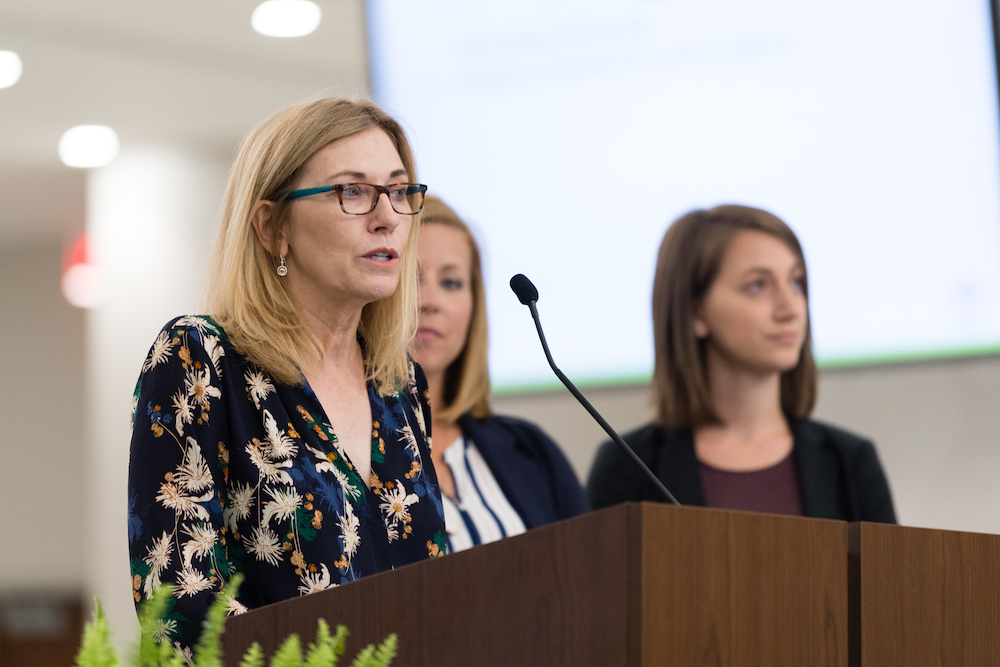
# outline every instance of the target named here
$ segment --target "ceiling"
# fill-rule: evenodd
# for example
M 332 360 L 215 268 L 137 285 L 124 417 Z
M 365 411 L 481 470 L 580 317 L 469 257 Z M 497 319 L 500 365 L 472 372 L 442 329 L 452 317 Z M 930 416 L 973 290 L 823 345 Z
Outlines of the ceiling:
M 61 0 L 0 0 L 0 50 L 17 51 L 25 68 L 19 83 L 0 91 L 0 247 L 26 241 L 62 240 L 83 227 L 85 171 L 62 166 L 57 154 L 58 139 L 70 127 L 82 124 L 111 125 L 123 144 L 161 142 L 183 145 L 212 157 L 231 159 L 243 135 L 273 111 L 306 97 L 321 93 L 347 95 L 365 94 L 368 84 L 363 0 L 319 0 L 324 18 L 316 32 L 301 38 L 271 38 L 252 31 L 250 17 L 259 0 L 89 0 L 80 3 Z

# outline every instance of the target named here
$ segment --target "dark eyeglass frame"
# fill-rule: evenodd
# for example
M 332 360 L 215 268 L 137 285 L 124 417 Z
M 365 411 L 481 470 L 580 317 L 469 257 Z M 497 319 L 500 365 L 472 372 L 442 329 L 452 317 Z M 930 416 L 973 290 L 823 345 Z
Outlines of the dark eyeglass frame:
M 416 183 L 399 183 L 388 185 L 379 185 L 357 182 L 355 183 L 347 183 L 296 190 L 285 196 L 283 200 L 293 200 L 321 193 L 336 191 L 341 209 L 347 215 L 365 215 L 375 210 L 378 204 L 379 199 L 383 193 L 387 196 L 391 207 L 396 213 L 404 215 L 417 215 L 422 211 L 424 200 L 424 195 L 428 189 L 427 185 Z M 374 189 L 375 195 L 372 199 L 371 208 L 365 212 L 353 213 L 346 210 L 343 200 L 343 189 L 356 186 L 366 186 Z M 420 205 L 416 211 L 399 211 L 394 204 L 391 189 L 395 189 L 405 185 L 405 195 L 410 196 L 419 193 L 421 198 Z

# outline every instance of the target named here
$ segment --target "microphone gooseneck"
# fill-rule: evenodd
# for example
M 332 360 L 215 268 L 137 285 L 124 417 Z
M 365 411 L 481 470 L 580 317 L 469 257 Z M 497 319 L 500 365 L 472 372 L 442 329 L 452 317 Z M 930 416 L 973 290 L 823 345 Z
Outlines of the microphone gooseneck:
M 559 379 L 608 434 L 612 439 L 649 480 L 664 499 L 675 505 L 681 505 L 648 467 L 632 449 L 612 428 L 555 364 L 545 338 L 537 311 L 536 304 L 538 297 L 538 291 L 529 279 L 522 274 L 517 274 L 510 280 L 510 286 L 522 304 L 527 305 L 532 315 L 543 350 L 549 365 Z

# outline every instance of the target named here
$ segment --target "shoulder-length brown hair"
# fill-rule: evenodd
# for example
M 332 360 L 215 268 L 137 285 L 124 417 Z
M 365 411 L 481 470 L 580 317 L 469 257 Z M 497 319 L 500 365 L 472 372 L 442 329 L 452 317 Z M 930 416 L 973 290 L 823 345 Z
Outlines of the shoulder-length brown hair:
M 454 422 L 462 415 L 469 411 L 476 419 L 485 419 L 492 414 L 489 403 L 490 387 L 488 364 L 488 333 L 487 314 L 480 253 L 477 243 L 469 228 L 448 205 L 436 197 L 428 195 L 425 199 L 421 225 L 439 224 L 459 230 L 467 241 L 471 257 L 470 286 L 473 298 L 472 313 L 466 342 L 460 354 L 445 371 L 443 394 L 444 406 L 439 409 L 438 417 L 447 422 Z
M 232 168 L 225 195 L 222 219 L 212 258 L 207 298 L 209 311 L 226 332 L 236 350 L 284 384 L 300 384 L 302 360 L 306 356 L 320 354 L 319 343 L 305 328 L 299 310 L 275 272 L 279 260 L 262 246 L 251 223 L 255 206 L 264 199 L 275 203 L 273 217 L 278 225 L 287 224 L 290 203 L 283 198 L 293 189 L 306 162 L 323 147 L 374 127 L 383 129 L 395 145 L 410 181 L 417 182 L 413 154 L 401 126 L 372 102 L 325 97 L 285 108 L 264 121 L 245 139 Z M 400 280 L 393 295 L 364 306 L 358 330 L 365 341 L 368 379 L 373 381 L 384 396 L 407 384 L 409 374 L 408 345 L 416 329 L 418 309 L 416 242 L 419 226 L 413 223 L 401 261 Z
M 675 221 L 666 232 L 660 247 L 653 287 L 652 303 L 655 357 L 653 380 L 653 398 L 658 422 L 673 428 L 696 428 L 703 425 L 720 423 L 712 402 L 706 365 L 705 341 L 697 338 L 694 330 L 693 315 L 697 301 L 705 296 L 717 275 L 725 252 L 736 235 L 747 230 L 764 232 L 785 242 L 802 263 L 804 292 L 808 300 L 808 283 L 803 252 L 796 236 L 784 222 L 774 215 L 759 209 L 736 205 L 724 205 L 708 210 L 695 210 Z M 797 366 L 782 374 L 780 384 L 782 410 L 788 418 L 809 416 L 816 402 L 818 374 L 811 347 L 811 326 L 807 314 L 806 336 Z

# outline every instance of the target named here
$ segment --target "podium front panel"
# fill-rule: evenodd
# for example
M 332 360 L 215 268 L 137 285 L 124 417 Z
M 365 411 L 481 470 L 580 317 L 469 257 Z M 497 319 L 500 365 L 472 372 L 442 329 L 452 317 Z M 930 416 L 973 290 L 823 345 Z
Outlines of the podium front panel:
M 846 667 L 848 651 L 847 544 L 846 523 L 767 514 L 688 508 L 663 508 L 667 511 L 643 511 L 643 593 L 642 616 L 644 665 L 711 665 L 771 667 Z
M 904 665 L 908 667 L 935 667 L 1000 665 L 1000 536 L 995 535 L 915 528 L 869 523 L 858 523 L 849 525 L 851 564 L 852 605 L 851 615 L 855 630 L 850 650 L 852 667 L 882 667 L 886 665 Z

